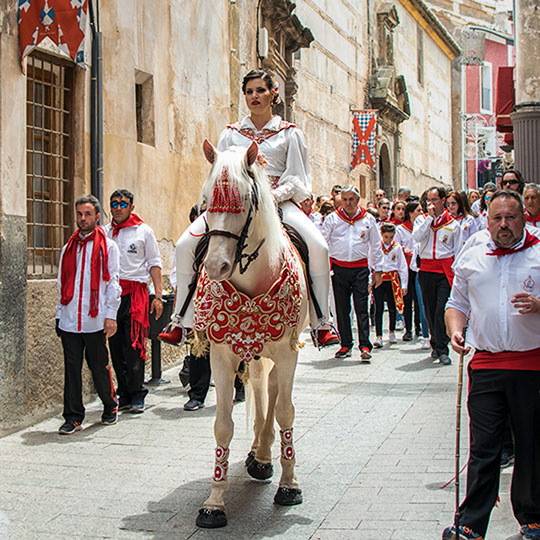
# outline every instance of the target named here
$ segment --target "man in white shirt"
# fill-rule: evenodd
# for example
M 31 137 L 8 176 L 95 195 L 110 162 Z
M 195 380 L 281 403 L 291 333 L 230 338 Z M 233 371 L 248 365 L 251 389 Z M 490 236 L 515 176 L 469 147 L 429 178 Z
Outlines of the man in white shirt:
M 58 273 L 58 301 L 56 315 L 57 334 L 61 337 L 64 353 L 65 380 L 64 387 L 64 407 L 63 414 L 65 422 L 59 429 L 59 434 L 71 434 L 81 429 L 85 413 L 82 397 L 82 366 L 84 353 L 92 375 L 96 390 L 104 405 L 102 424 L 109 425 L 116 423 L 118 406 L 108 361 L 106 342 L 117 331 L 116 315 L 120 302 L 119 267 L 119 254 L 116 245 L 106 237 L 102 228 L 97 225 L 100 218 L 100 204 L 95 197 L 89 195 L 78 198 L 75 205 L 78 230 L 72 236 L 61 252 Z
M 120 254 L 120 284 L 122 288 L 122 298 L 117 318 L 118 332 L 110 341 L 111 356 L 118 383 L 119 410 L 128 410 L 133 413 L 144 413 L 144 399 L 149 391 L 143 386 L 145 373 L 146 341 L 149 331 L 149 300 L 147 282 L 152 279 L 155 292 L 150 311 L 157 319 L 161 316 L 163 308 L 161 262 L 158 245 L 153 230 L 134 213 L 133 195 L 129 190 L 121 189 L 113 192 L 110 198 L 111 211 L 113 219 L 105 228 L 107 236 L 117 243 Z
M 515 463 L 512 481 L 511 500 L 514 514 L 520 524 L 523 538 L 540 540 L 540 349 L 540 241 L 526 229 L 523 205 L 518 193 L 503 189 L 492 196 L 488 214 L 489 237 L 465 248 L 454 262 L 455 279 L 446 311 L 446 322 L 452 348 L 459 353 L 468 353 L 472 345 L 476 350 L 467 368 L 470 379 L 468 401 L 471 446 L 468 467 L 466 497 L 460 507 L 460 522 L 465 530 L 459 538 L 477 538 L 485 536 L 490 514 L 498 496 L 501 454 L 506 421 L 510 417 L 515 443 Z M 449 526 L 442 535 L 445 540 L 454 539 L 456 531 Z M 469 316 L 467 345 L 462 335 Z
M 418 273 L 424 304 L 424 308 L 431 335 L 432 358 L 439 359 L 441 364 L 447 365 L 451 364 L 448 345 L 449 341 L 444 324 L 444 309 L 450 293 L 453 277 L 452 264 L 462 245 L 462 228 L 446 209 L 446 193 L 444 189 L 439 187 L 433 187 L 427 192 L 427 206 L 428 214 L 424 220 L 416 220 L 413 229 L 413 237 L 419 244 L 420 268 Z
M 383 258 L 379 229 L 374 217 L 358 205 L 360 194 L 356 186 L 346 186 L 341 193 L 343 206 L 327 216 L 320 230 L 328 243 L 332 274 L 332 281 L 335 299 L 338 328 L 340 334 L 341 348 L 335 353 L 337 358 L 350 357 L 353 345 L 350 315 L 352 294 L 358 326 L 359 345 L 362 359 L 369 360 L 371 356 L 372 345 L 369 339 L 368 289 L 370 268 L 374 270 L 373 281 L 375 287 L 380 286 Z

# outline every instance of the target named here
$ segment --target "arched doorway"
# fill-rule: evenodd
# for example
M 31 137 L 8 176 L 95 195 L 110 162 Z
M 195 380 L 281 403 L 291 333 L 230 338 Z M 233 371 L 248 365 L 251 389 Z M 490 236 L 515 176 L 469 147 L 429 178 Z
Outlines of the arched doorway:
M 393 192 L 392 173 L 389 150 L 387 144 L 383 143 L 380 148 L 379 153 L 379 187 L 385 190 L 385 191 L 390 198 Z

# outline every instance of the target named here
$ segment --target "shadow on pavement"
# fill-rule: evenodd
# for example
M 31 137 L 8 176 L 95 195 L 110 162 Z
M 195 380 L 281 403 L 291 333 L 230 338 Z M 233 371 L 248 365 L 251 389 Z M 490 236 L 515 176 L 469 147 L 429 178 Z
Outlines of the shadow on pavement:
M 404 364 L 395 368 L 398 371 L 408 371 L 406 372 L 415 371 L 421 371 L 429 369 L 437 369 L 441 367 L 441 364 L 437 361 L 428 356 L 421 359 L 415 362 Z
M 83 429 L 70 435 L 60 435 L 55 428 L 55 431 L 38 431 L 36 430 L 26 431 L 21 434 L 24 445 L 32 446 L 36 446 L 48 444 L 64 444 L 77 443 L 83 440 L 94 436 L 96 432 L 102 429 L 114 429 L 114 426 L 108 426 L 102 425 L 99 421 L 94 423 L 83 423 Z M 58 424 L 58 428 L 62 423 L 61 419 Z

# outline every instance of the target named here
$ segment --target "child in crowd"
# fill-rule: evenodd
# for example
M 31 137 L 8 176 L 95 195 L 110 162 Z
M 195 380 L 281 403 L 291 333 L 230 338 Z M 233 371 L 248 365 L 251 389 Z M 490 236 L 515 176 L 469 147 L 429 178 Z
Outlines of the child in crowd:
M 375 306 L 375 313 L 376 339 L 374 343 L 374 348 L 381 348 L 383 344 L 382 333 L 384 302 L 387 302 L 389 317 L 389 344 L 398 343 L 395 335 L 396 319 L 396 310 L 403 314 L 403 297 L 407 294 L 408 278 L 408 266 L 402 248 L 394 239 L 395 233 L 395 225 L 391 223 L 382 223 L 381 227 L 383 262 L 382 284 L 373 290 Z

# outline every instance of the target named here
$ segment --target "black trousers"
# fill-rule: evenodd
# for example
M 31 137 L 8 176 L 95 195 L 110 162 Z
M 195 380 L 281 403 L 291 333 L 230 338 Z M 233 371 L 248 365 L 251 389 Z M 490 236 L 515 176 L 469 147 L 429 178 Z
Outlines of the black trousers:
M 431 347 L 439 356 L 443 354 L 449 355 L 449 349 L 448 345 L 450 340 L 446 333 L 446 328 L 444 320 L 444 316 L 446 303 L 450 295 L 451 287 L 445 274 L 432 272 L 420 271 L 418 274 L 423 298 L 425 315 L 429 326 L 431 338 Z
M 92 375 L 95 388 L 104 406 L 104 410 L 110 413 L 116 408 L 118 404 L 115 394 L 111 372 L 108 363 L 108 354 L 104 332 L 100 331 L 92 333 L 73 333 L 63 331 L 61 335 L 64 354 L 64 370 L 65 374 L 64 389 L 64 403 L 63 416 L 66 421 L 74 421 L 83 422 L 85 411 L 82 398 L 82 375 L 83 353 Z
M 394 333 L 396 324 L 396 307 L 391 281 L 383 281 L 379 287 L 372 289 L 374 298 L 375 308 L 375 318 L 376 334 L 378 337 L 382 336 L 383 324 L 384 302 L 387 302 L 389 318 L 389 331 Z
M 421 334 L 420 313 L 415 284 L 417 277 L 417 273 L 413 271 L 409 268 L 408 286 L 407 293 L 404 297 L 404 314 L 405 332 L 412 332 L 413 303 L 414 305 L 414 325 L 416 333 L 420 335 Z
M 467 476 L 467 495 L 460 507 L 461 513 L 460 522 L 483 536 L 487 530 L 490 514 L 498 496 L 500 473 L 500 461 L 506 423 L 509 415 L 515 439 L 515 461 L 511 489 L 511 501 L 514 514 L 520 525 L 540 522 L 540 371 L 496 370 L 469 370 L 470 384 L 468 403 L 471 445 Z
M 337 323 L 340 336 L 341 345 L 345 347 L 352 348 L 353 344 L 351 322 L 350 318 L 351 304 L 351 294 L 356 314 L 358 327 L 359 344 L 360 348 L 366 347 L 371 351 L 372 345 L 369 339 L 368 289 L 369 268 L 347 268 L 332 264 L 333 275 L 332 279 L 336 308 Z
M 131 317 L 130 313 L 131 305 L 131 297 L 128 293 L 127 295 L 122 296 L 120 306 L 117 315 L 117 333 L 109 339 L 109 346 L 111 353 L 113 366 L 116 374 L 118 386 L 117 391 L 119 397 L 127 399 L 143 399 L 149 391 L 143 386 L 145 373 L 145 362 L 141 355 L 140 351 L 132 347 L 131 330 Z
M 190 390 L 188 392 L 189 398 L 204 403 L 209 389 L 211 376 L 210 359 L 210 353 L 208 352 L 203 356 L 197 356 L 190 354 L 189 371 Z

